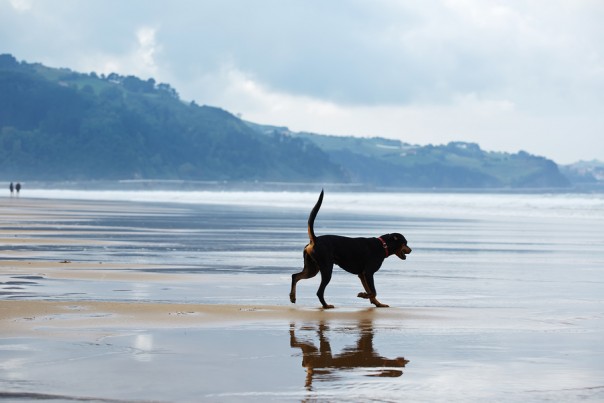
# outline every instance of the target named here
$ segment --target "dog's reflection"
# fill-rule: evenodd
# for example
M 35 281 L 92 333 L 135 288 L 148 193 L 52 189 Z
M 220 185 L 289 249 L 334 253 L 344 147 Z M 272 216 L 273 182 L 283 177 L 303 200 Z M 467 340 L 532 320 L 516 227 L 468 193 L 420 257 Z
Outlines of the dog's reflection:
M 300 348 L 302 352 L 302 365 L 306 370 L 306 380 L 305 385 L 308 390 L 312 389 L 313 380 L 330 380 L 337 379 L 340 372 L 348 370 L 359 369 L 367 370 L 367 376 L 391 377 L 400 377 L 403 373 L 402 369 L 409 361 L 401 357 L 391 359 L 380 356 L 373 346 L 374 329 L 371 321 L 357 323 L 354 327 L 341 326 L 331 330 L 328 324 L 324 322 L 315 323 L 297 328 L 295 323 L 290 323 L 290 347 L 295 348 Z M 331 331 L 341 333 L 358 332 L 356 344 L 345 347 L 336 355 L 332 350 L 328 335 Z M 314 339 L 318 339 L 318 346 L 314 343 Z

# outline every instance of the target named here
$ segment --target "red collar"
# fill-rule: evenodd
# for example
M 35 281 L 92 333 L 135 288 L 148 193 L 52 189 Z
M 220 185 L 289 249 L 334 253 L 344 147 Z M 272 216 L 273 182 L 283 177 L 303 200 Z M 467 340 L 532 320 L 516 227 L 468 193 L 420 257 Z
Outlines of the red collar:
M 376 238 L 381 242 L 383 247 L 385 251 L 386 257 L 390 256 L 389 255 L 388 247 L 385 241 L 380 237 Z

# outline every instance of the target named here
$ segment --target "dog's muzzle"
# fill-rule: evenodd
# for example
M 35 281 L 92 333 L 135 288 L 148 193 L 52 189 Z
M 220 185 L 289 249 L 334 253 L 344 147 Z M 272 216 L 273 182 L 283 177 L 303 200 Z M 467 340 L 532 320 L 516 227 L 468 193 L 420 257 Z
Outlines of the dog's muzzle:
M 405 260 L 406 260 L 406 254 L 408 254 L 412 252 L 412 249 L 410 248 L 406 245 L 402 245 L 395 253 L 400 259 Z

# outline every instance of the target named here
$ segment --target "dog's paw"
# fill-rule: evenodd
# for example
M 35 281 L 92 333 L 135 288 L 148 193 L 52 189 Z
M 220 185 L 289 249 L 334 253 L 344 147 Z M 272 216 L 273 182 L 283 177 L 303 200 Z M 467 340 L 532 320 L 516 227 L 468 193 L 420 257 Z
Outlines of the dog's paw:
M 335 308 L 334 305 L 325 305 L 324 304 L 323 309 L 333 309 Z
M 370 295 L 368 293 L 362 292 L 357 295 L 360 298 L 366 299 L 370 298 Z
M 289 295 L 291 303 L 295 303 L 296 302 L 296 298 L 294 294 L 291 294 Z
M 377 306 L 375 307 L 382 308 L 388 308 L 389 306 L 390 305 L 379 303 L 375 305 Z

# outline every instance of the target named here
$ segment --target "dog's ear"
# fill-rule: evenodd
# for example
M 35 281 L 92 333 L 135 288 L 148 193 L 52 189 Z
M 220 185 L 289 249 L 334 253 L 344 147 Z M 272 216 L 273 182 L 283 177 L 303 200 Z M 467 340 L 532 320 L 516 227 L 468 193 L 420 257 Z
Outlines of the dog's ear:
M 392 233 L 392 239 L 397 242 L 400 242 L 404 244 L 407 244 L 407 240 L 406 239 L 403 235 L 398 233 L 394 233 L 393 235 Z

